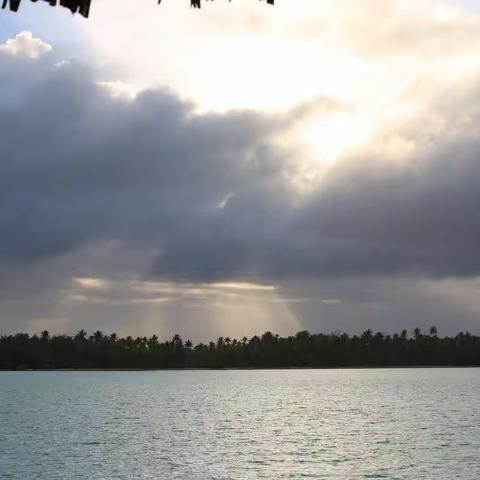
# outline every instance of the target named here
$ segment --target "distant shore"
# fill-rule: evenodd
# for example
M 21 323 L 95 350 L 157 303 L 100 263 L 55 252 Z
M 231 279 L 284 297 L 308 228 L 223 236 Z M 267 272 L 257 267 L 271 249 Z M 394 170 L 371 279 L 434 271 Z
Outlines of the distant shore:
M 471 369 L 480 368 L 480 365 L 441 365 L 437 366 L 433 365 L 418 365 L 414 366 L 380 366 L 330 367 L 242 367 L 230 367 L 220 368 L 198 367 L 170 368 L 77 368 L 53 368 L 49 369 L 45 368 L 41 369 L 0 369 L 0 373 L 3 372 L 151 372 L 174 371 L 273 371 L 296 370 L 382 370 L 437 369 Z
M 171 340 L 160 341 L 158 336 L 144 337 L 121 337 L 114 333 L 107 335 L 98 330 L 90 335 L 83 329 L 74 335 L 52 335 L 47 331 L 32 335 L 25 333 L 0 336 L 0 370 L 21 371 L 134 371 L 202 369 L 208 370 L 313 369 L 437 368 L 473 367 L 480 366 L 480 337 L 463 331 L 454 336 L 439 337 L 436 327 L 432 326 L 427 333 L 416 327 L 410 335 L 406 329 L 392 335 L 367 330 L 360 335 L 350 335 L 346 333 L 313 334 L 305 330 L 288 337 L 282 337 L 271 332 L 266 332 L 260 336 L 238 338 L 220 337 L 214 341 L 194 344 L 189 340 L 184 341 L 177 333 Z

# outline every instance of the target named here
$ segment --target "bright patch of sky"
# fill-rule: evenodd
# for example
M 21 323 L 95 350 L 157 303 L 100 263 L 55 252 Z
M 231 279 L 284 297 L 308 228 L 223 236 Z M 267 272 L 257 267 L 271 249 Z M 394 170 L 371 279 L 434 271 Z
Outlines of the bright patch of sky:
M 66 10 L 59 8 L 53 8 L 43 2 L 33 3 L 29 1 L 23 1 L 17 14 L 6 10 L 0 10 L 0 44 L 15 36 L 22 31 L 30 31 L 34 37 L 41 38 L 44 42 L 54 45 L 55 51 L 58 56 L 70 59 L 75 58 L 86 60 L 91 57 L 92 49 L 89 37 L 81 27 L 82 19 L 72 15 Z
M 166 1 L 159 6 L 156 1 L 120 0 L 95 0 L 92 5 L 91 18 L 86 20 L 63 9 L 25 2 L 19 15 L 2 12 L 2 36 L 6 39 L 25 29 L 54 46 L 57 57 L 72 58 L 96 65 L 99 82 L 107 86 L 123 86 L 120 92 L 117 87 L 113 92 L 125 98 L 146 88 L 167 87 L 181 97 L 194 101 L 199 110 L 251 109 L 269 111 L 287 110 L 321 96 L 344 102 L 350 111 L 328 112 L 320 110 L 282 140 L 305 151 L 303 156 L 314 163 L 332 164 L 347 151 L 367 143 L 385 121 L 409 114 L 428 100 L 427 90 L 435 91 L 439 84 L 451 84 L 477 70 L 477 52 L 471 37 L 480 25 L 479 16 L 461 7 L 471 7 L 473 2 L 454 0 L 428 0 L 421 2 L 363 0 L 358 2 L 339 0 L 280 2 L 273 8 L 262 2 L 250 0 L 205 4 L 201 11 L 188 8 L 188 2 Z M 372 26 L 372 11 L 383 20 Z M 415 95 L 412 90 L 421 90 L 422 96 Z

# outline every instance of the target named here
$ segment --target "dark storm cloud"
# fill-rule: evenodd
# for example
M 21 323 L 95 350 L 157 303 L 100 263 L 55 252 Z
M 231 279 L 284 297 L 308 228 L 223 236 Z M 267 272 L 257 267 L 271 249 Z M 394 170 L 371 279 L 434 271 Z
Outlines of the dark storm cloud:
M 267 142 L 273 124 L 260 116 L 248 113 L 194 116 L 191 107 L 166 92 L 144 92 L 131 102 L 113 100 L 105 89 L 95 84 L 90 71 L 76 66 L 52 67 L 34 75 L 31 84 L 24 85 L 24 77 L 33 74 L 30 60 L 8 59 L 1 69 L 3 91 L 0 114 L 0 139 L 2 154 L 0 182 L 1 216 L 0 258 L 25 262 L 56 255 L 98 240 L 114 239 L 159 245 L 177 225 L 202 216 L 204 211 L 214 208 L 227 194 L 273 178 L 278 174 L 273 153 Z
M 271 138 L 297 119 L 298 112 L 281 119 L 249 112 L 194 115 L 192 106 L 165 91 L 145 92 L 130 102 L 112 98 L 105 87 L 96 84 L 91 70 L 73 65 L 54 67 L 48 56 L 33 60 L 1 56 L 0 141 L 2 152 L 0 166 L 0 259 L 12 269 L 16 265 L 23 267 L 98 243 L 112 241 L 157 252 L 149 275 L 184 281 L 260 280 L 401 273 L 434 276 L 474 276 L 480 274 L 480 259 L 476 251 L 480 236 L 477 214 L 480 198 L 479 140 L 475 132 L 459 129 L 454 117 L 467 110 L 472 125 L 479 122 L 479 111 L 476 92 L 465 92 L 447 105 L 434 106 L 447 125 L 430 140 L 430 132 L 418 121 L 418 131 L 405 129 L 399 133 L 415 144 L 414 152 L 399 165 L 372 148 L 342 162 L 328 172 L 314 193 L 299 195 L 292 186 L 291 177 L 295 172 L 296 158 L 272 145 Z
M 477 276 L 480 271 L 480 257 L 476 254 L 480 237 L 480 225 L 476 218 L 480 202 L 480 166 L 477 153 L 480 147 L 476 139 L 467 138 L 453 144 L 441 143 L 423 158 L 414 159 L 407 167 L 398 168 L 381 159 L 362 157 L 340 165 L 327 175 L 319 191 L 297 208 L 264 190 L 257 196 L 236 196 L 208 223 L 192 226 L 192 233 L 171 239 L 158 263 L 158 270 L 186 276 L 197 275 L 204 278 L 227 277 L 279 278 L 300 277 L 359 276 L 367 274 L 408 274 L 434 276 Z

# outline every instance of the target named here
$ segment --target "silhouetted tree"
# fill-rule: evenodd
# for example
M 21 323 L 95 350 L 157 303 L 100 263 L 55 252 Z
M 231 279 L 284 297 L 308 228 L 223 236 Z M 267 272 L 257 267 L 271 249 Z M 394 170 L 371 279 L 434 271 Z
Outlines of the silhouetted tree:
M 268 331 L 261 336 L 243 337 L 240 341 L 227 337 L 219 337 L 216 342 L 194 344 L 188 339 L 185 343 L 179 335 L 174 335 L 170 341 L 160 342 L 158 336 L 144 337 L 120 337 L 114 333 L 107 335 L 98 330 L 88 337 L 86 330 L 81 330 L 72 337 L 65 335 L 52 335 L 46 331 L 33 335 L 22 333 L 0 336 L 0 369 L 103 368 L 183 368 L 188 367 L 211 368 L 249 368 L 317 367 L 404 366 L 420 365 L 437 366 L 451 365 L 456 366 L 480 365 L 480 337 L 462 331 L 454 337 L 439 337 L 436 327 L 431 327 L 428 336 L 422 334 L 420 329 L 415 329 L 410 339 L 404 329 L 400 334 L 386 335 L 381 332 L 374 333 L 369 329 L 359 335 L 350 336 L 346 333 L 314 334 L 304 330 L 293 336 L 281 337 Z

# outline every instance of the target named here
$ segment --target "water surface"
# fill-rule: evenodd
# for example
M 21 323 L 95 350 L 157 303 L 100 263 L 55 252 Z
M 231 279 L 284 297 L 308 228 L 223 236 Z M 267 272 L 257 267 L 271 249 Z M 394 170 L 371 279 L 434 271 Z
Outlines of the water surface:
M 322 478 L 327 479 L 451 479 L 472 480 L 480 477 L 480 369 L 381 369 L 371 370 L 185 371 L 137 372 L 0 372 L 0 478 L 20 480 L 94 479 L 103 480 L 162 479 L 217 480 Z

